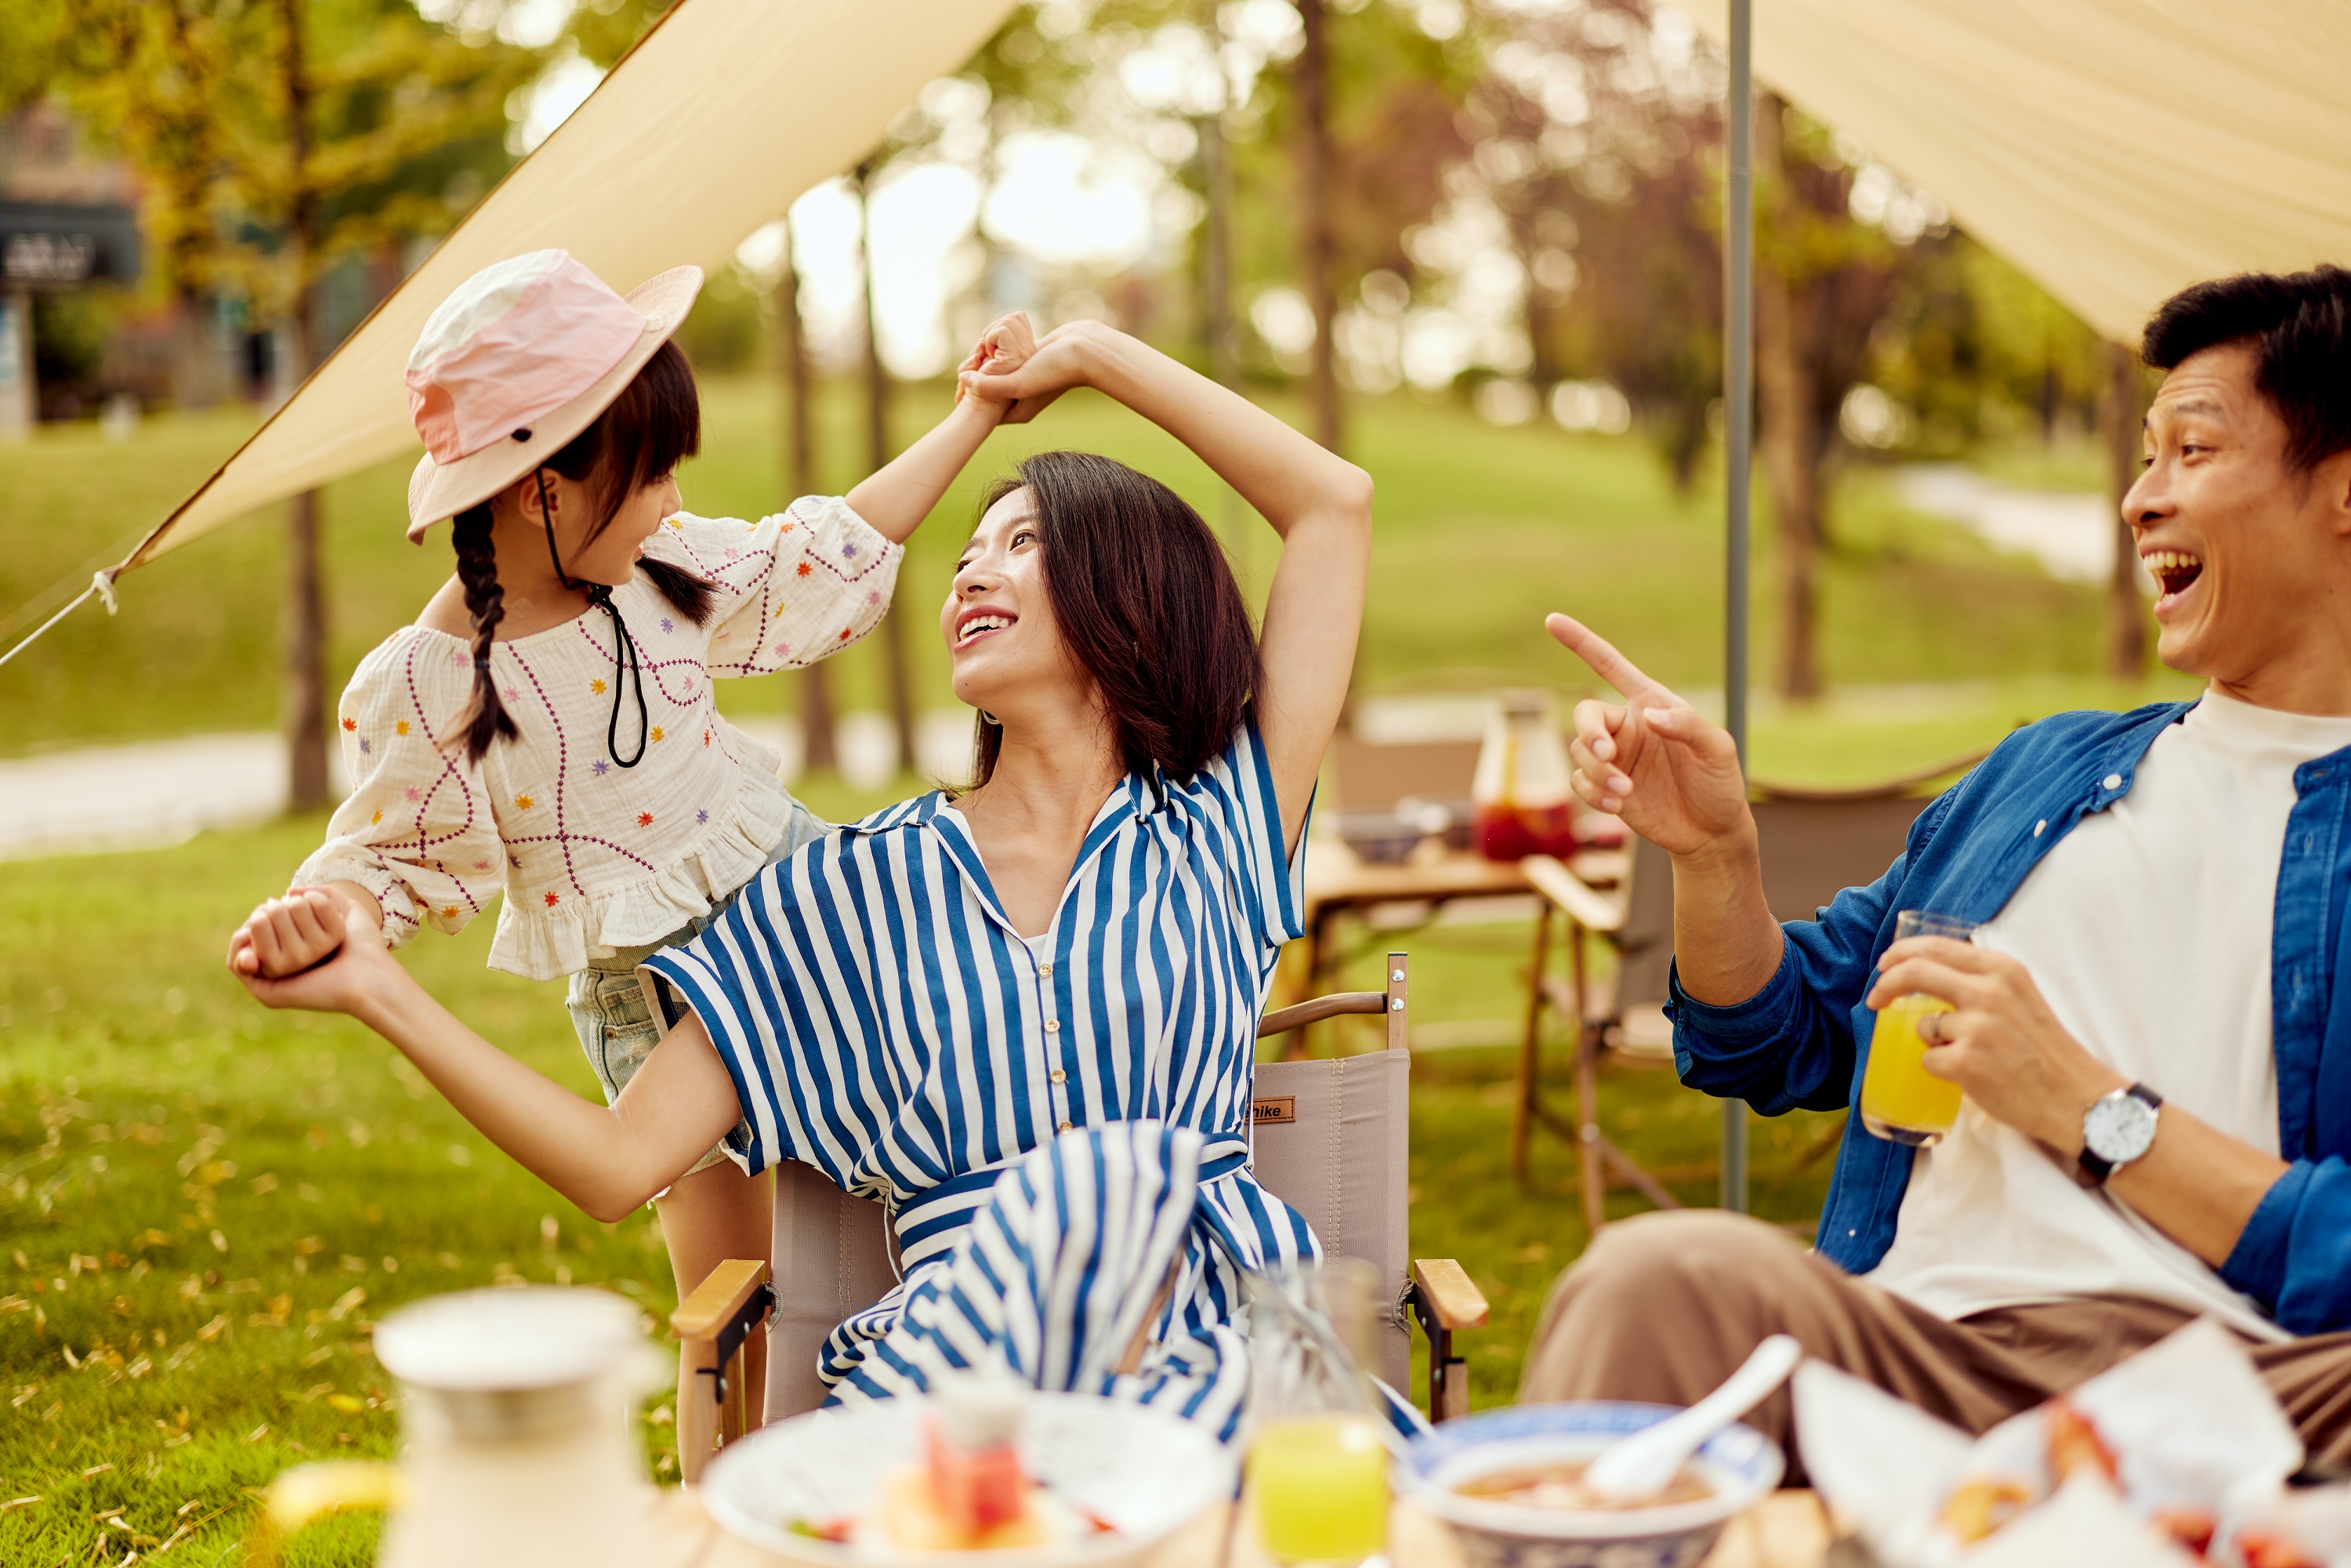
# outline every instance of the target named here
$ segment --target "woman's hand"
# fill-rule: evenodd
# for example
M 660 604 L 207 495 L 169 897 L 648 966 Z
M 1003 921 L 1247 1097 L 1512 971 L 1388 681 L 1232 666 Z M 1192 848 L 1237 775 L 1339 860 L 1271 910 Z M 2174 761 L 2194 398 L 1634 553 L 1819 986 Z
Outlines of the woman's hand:
M 1865 1000 L 1874 1010 L 1906 994 L 1923 993 L 1952 1003 L 1956 1010 L 1927 1015 L 1921 1024 L 1933 1034 L 1922 1061 L 1928 1071 L 1956 1083 L 1986 1113 L 2069 1157 L 2079 1153 L 2083 1118 L 2094 1101 L 2130 1081 L 2095 1058 L 2064 1029 L 2018 958 L 1966 942 L 1922 936 L 1895 943 L 1880 960 L 1880 977 Z
M 386 984 L 407 983 L 406 974 L 391 956 L 378 927 L 341 895 L 327 888 L 298 889 L 258 907 L 232 939 L 228 966 L 256 998 L 270 1008 L 339 1012 L 358 1016 L 385 995 Z
M 965 383 L 966 373 L 1008 374 L 1027 361 L 1036 351 L 1037 340 L 1032 325 L 1025 311 L 1014 310 L 992 322 L 957 368 L 956 402 L 960 402 L 970 390 Z
M 1028 422 L 1071 387 L 1092 384 L 1094 346 L 1101 337 L 1114 331 L 1098 322 L 1082 320 L 1062 324 L 1035 341 L 1033 350 L 1017 364 L 1002 369 L 967 367 L 958 372 L 959 391 L 1008 405 L 1000 423 L 1009 424 Z
M 256 907 L 231 938 L 227 964 L 240 977 L 283 978 L 310 968 L 335 951 L 344 941 L 343 901 L 328 888 L 298 889 L 281 899 L 272 899 Z M 300 896 L 306 894 L 324 894 L 323 900 L 315 902 Z
M 1677 856 L 1695 854 L 1753 831 L 1735 744 L 1725 730 L 1706 721 L 1681 697 L 1641 672 L 1604 640 L 1569 616 L 1554 613 L 1545 620 L 1548 632 L 1628 700 L 1621 706 L 1587 699 L 1574 708 L 1571 786 L 1587 805 L 1620 817 L 1632 831 Z

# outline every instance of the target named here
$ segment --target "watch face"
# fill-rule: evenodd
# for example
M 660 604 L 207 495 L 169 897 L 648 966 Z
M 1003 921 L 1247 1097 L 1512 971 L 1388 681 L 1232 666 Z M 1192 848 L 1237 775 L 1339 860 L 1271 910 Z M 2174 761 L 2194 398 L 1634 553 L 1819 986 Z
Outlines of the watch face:
M 2151 1144 L 2156 1128 L 2157 1111 L 2135 1096 L 2126 1092 L 2108 1095 L 2094 1103 L 2084 1119 L 2085 1145 L 2099 1157 L 2116 1166 L 2141 1157 Z

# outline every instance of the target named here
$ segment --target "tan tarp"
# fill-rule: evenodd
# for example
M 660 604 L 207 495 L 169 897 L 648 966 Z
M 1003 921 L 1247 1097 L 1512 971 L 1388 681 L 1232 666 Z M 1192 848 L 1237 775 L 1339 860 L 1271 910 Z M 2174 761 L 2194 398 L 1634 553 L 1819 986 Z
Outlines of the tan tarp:
M 2032 277 L 2102 333 L 2128 343 L 2163 298 L 2192 281 L 2247 269 L 2293 270 L 2324 260 L 2351 265 L 2351 0 L 1754 0 L 1753 68 L 1758 82 L 1859 141 L 1891 168 L 1943 200 L 1958 224 Z M 1677 0 L 1719 45 L 1727 36 L 1725 0 Z
M 880 142 L 888 121 L 932 78 L 959 69 L 1009 13 L 1013 0 L 681 0 L 579 110 L 514 171 L 225 465 L 115 569 L 117 574 L 261 507 L 391 457 L 422 452 L 409 419 L 402 369 L 427 314 L 458 282 L 490 262 L 535 248 L 564 247 L 623 292 L 652 274 L 687 262 L 716 266 L 754 229 L 781 214 L 800 193 L 852 164 Z

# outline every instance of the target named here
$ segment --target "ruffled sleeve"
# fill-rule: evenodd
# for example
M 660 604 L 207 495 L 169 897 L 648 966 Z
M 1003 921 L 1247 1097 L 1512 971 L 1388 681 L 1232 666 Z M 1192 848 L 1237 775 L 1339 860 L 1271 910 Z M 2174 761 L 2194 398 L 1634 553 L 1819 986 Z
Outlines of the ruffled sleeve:
M 398 946 L 427 923 L 454 935 L 482 911 L 505 883 L 505 854 L 478 766 L 467 763 L 461 745 L 446 746 L 470 690 L 471 660 L 454 644 L 412 627 L 395 634 L 363 660 L 339 704 L 339 731 L 352 793 L 332 815 L 326 841 L 297 870 L 290 885 L 300 887 L 347 880 L 365 887 L 381 902 L 386 942 Z
M 805 666 L 862 638 L 887 612 L 904 552 L 838 497 L 802 497 L 785 512 L 751 523 L 680 514 L 664 524 L 646 549 L 712 581 L 719 589 L 706 666 L 714 677 L 748 676 Z

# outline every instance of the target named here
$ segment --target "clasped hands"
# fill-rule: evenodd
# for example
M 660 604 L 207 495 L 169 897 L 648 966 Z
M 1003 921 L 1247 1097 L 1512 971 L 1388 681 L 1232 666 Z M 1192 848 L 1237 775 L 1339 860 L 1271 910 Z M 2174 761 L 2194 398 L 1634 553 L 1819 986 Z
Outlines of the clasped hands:
M 1743 774 L 1730 737 L 1579 622 L 1553 614 L 1546 629 L 1625 698 L 1620 705 L 1589 699 L 1577 705 L 1571 748 L 1571 787 L 1588 806 L 1620 817 L 1629 829 L 1670 852 L 1693 883 L 1726 878 L 1749 890 L 1761 907 L 1761 867 Z M 2022 964 L 2011 956 L 1949 938 L 1920 936 L 1896 943 L 1883 956 L 1865 1005 L 1879 1009 L 1898 996 L 1921 992 L 1952 1003 L 1955 1011 L 1932 1015 L 1935 1039 L 1923 1058 L 1928 1071 L 1956 1083 L 1982 1111 L 2070 1159 L 2080 1151 L 2082 1117 L 2095 1100 L 2129 1082 L 2092 1055 L 2057 1019 Z M 1702 996 L 1709 1003 L 1735 1004 L 1769 979 L 1767 965 L 1740 995 Z

